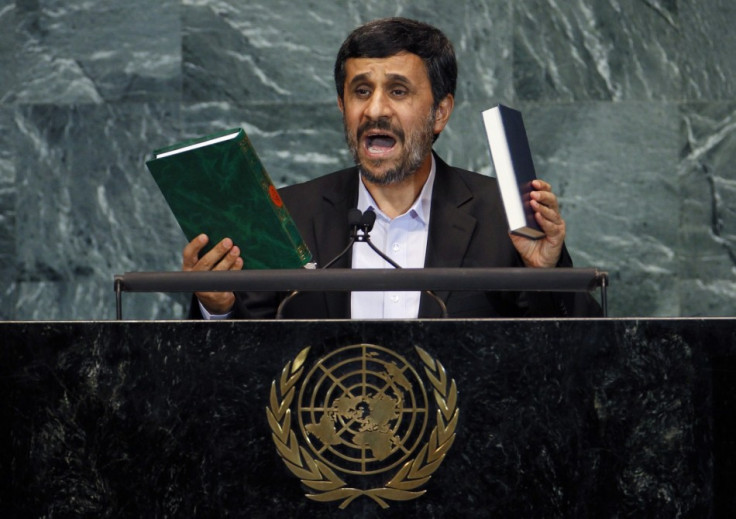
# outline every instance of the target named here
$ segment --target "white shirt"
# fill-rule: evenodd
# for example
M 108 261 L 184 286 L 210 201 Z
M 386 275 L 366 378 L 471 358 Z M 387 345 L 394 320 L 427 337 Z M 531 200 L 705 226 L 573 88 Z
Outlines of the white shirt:
M 369 234 L 372 243 L 401 267 L 408 268 L 424 268 L 428 233 L 432 193 L 436 166 L 433 158 L 429 176 L 418 197 L 408 211 L 392 220 L 381 211 L 361 180 L 359 184 L 358 208 L 363 212 L 373 210 L 376 214 L 376 220 L 373 228 Z M 418 317 L 421 292 L 406 292 L 390 291 L 388 292 L 352 292 L 351 297 L 351 319 L 397 319 Z M 352 268 L 394 268 L 363 242 L 356 242 L 352 251 Z

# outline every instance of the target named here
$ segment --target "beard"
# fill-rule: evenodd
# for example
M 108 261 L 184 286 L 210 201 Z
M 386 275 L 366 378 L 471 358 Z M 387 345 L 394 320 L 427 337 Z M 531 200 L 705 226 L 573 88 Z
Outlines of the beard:
M 344 118 L 343 119 L 346 142 L 355 162 L 360 168 L 362 177 L 366 180 L 377 185 L 388 185 L 401 182 L 411 177 L 419 168 L 427 156 L 431 151 L 434 140 L 435 109 L 431 108 L 423 126 L 412 131 L 408 135 L 399 127 L 393 127 L 388 120 L 382 119 L 371 122 L 367 122 L 360 126 L 355 133 L 349 131 Z M 397 144 L 402 144 L 402 153 L 397 159 L 379 159 L 362 161 L 359 154 L 361 137 L 365 132 L 373 129 L 390 131 L 397 139 Z M 381 173 L 380 169 L 390 160 L 394 162 L 385 172 Z

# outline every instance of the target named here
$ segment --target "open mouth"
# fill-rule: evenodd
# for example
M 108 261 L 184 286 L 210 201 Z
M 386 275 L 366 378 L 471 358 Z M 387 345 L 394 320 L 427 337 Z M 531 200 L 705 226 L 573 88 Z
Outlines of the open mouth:
M 384 154 L 392 150 L 396 144 L 396 139 L 388 134 L 373 134 L 365 137 L 364 141 L 366 149 L 372 154 Z

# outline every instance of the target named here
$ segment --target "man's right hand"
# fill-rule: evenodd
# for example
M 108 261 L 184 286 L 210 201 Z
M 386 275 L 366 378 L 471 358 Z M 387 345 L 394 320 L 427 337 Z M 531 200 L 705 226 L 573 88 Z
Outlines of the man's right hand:
M 240 256 L 240 248 L 234 245 L 231 239 L 225 238 L 199 259 L 199 253 L 209 240 L 208 236 L 201 234 L 188 243 L 183 250 L 182 257 L 182 271 L 216 271 L 241 270 L 244 262 Z M 195 294 L 203 306 L 212 314 L 226 314 L 232 310 L 235 300 L 235 295 L 231 292 L 197 292 Z

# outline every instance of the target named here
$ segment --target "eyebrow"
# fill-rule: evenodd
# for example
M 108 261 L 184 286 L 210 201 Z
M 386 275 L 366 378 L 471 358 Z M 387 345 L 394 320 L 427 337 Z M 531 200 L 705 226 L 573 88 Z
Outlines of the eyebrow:
M 386 76 L 389 81 L 402 82 L 408 84 L 412 84 L 409 78 L 401 74 L 395 73 L 391 73 Z M 363 73 L 357 75 L 353 77 L 349 84 L 351 86 L 357 83 L 370 80 L 371 74 L 369 73 Z

